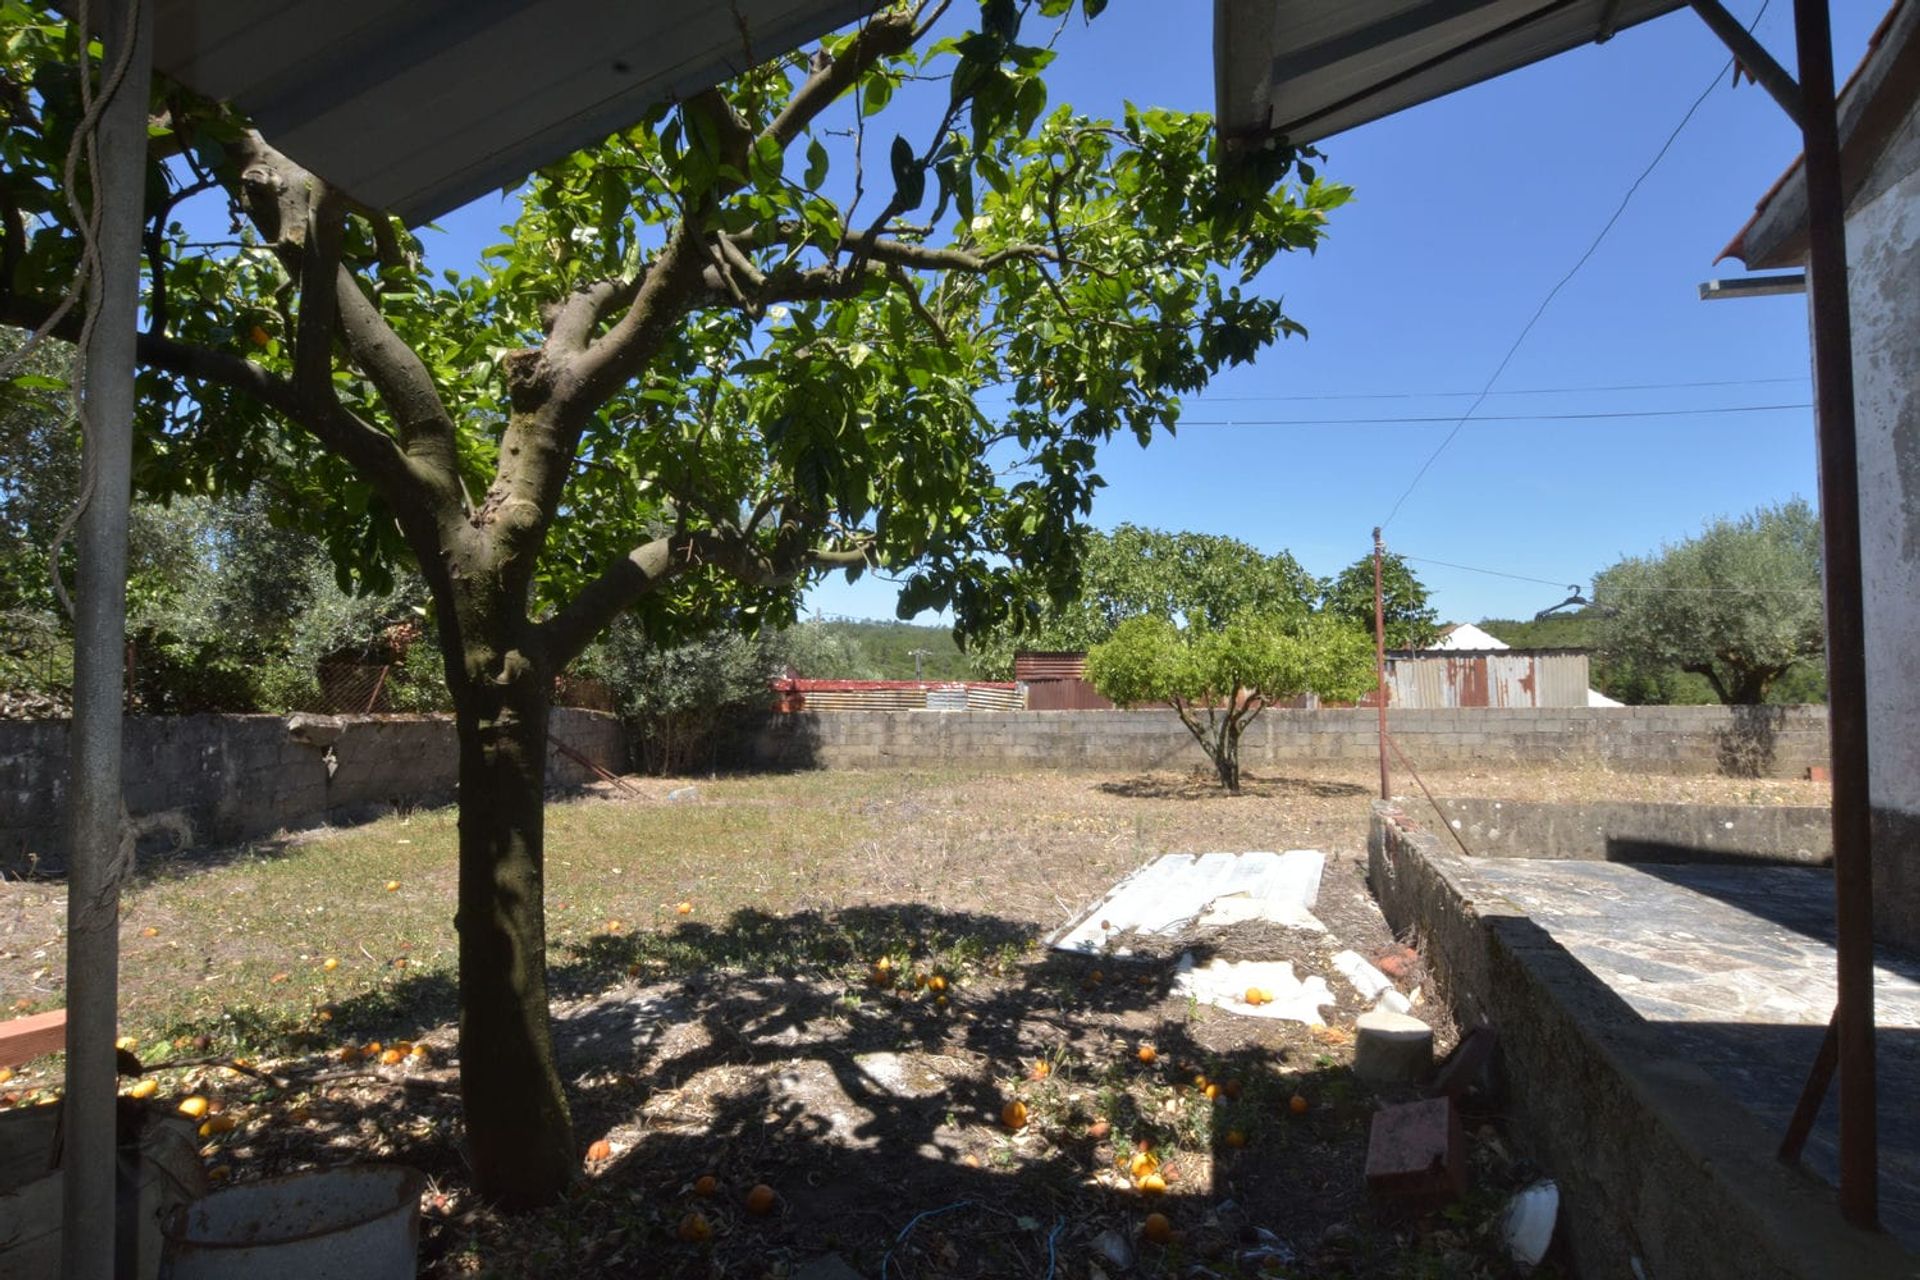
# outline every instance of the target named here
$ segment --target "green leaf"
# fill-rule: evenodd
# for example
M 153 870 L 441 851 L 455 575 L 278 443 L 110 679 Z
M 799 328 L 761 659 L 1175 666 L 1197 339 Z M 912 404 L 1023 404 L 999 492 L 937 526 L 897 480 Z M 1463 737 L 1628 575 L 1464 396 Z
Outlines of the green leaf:
M 766 190 L 779 186 L 783 176 L 785 152 L 777 138 L 763 134 L 756 139 L 749 161 L 751 179 L 756 186 Z
M 810 138 L 806 149 L 807 163 L 804 178 L 804 185 L 809 190 L 817 190 L 828 174 L 829 168 L 829 157 L 826 149 L 817 138 Z

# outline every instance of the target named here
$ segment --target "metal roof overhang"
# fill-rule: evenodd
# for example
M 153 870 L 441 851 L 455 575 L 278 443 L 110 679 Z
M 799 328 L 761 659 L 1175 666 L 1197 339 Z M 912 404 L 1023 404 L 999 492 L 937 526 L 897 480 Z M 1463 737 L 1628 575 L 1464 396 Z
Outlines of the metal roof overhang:
M 1617 31 L 1681 7 L 1684 0 L 1346 0 L 1215 0 L 1216 117 L 1221 134 L 1230 144 L 1255 145 L 1274 135 L 1302 145 L 1464 88 L 1585 43 L 1607 40 Z
M 1920 2 L 1909 0 L 1894 7 L 1870 38 L 1868 51 L 1839 94 L 1838 109 L 1843 195 L 1850 209 L 1855 201 L 1872 194 L 1866 184 L 1884 150 L 1902 129 L 1920 101 Z M 1808 253 L 1808 196 L 1804 164 L 1797 157 L 1760 201 L 1753 216 L 1719 256 L 1739 259 L 1751 270 L 1782 268 L 1802 264 Z
M 873 11 L 878 0 L 679 0 L 675 3 L 580 0 L 157 0 L 154 67 L 182 85 L 245 110 L 277 147 L 366 206 L 394 211 L 411 224 L 425 222 L 489 191 L 513 185 L 534 169 L 630 125 L 657 102 L 687 96 Z

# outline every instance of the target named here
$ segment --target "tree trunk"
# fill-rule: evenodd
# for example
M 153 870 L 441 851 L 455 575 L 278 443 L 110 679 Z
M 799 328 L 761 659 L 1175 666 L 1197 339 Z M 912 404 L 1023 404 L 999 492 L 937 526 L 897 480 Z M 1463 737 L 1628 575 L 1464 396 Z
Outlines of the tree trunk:
M 1217 774 L 1221 783 L 1230 795 L 1240 794 L 1239 733 L 1238 727 L 1229 720 L 1221 729 L 1214 755 Z
M 459 742 L 459 940 L 461 1085 L 471 1166 L 479 1193 L 508 1211 L 548 1203 L 562 1194 L 575 1168 L 570 1114 L 554 1060 L 549 1028 L 543 900 L 543 810 L 549 698 L 538 672 L 522 669 L 502 683 L 469 678 L 456 701 Z

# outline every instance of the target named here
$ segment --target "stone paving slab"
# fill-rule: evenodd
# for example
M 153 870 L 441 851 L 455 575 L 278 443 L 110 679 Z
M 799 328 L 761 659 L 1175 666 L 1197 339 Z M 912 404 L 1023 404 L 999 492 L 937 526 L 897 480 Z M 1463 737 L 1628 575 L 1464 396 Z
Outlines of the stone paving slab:
M 1486 859 L 1474 867 L 1656 1031 L 1673 1056 L 1701 1067 L 1775 1132 L 1783 1134 L 1835 1004 L 1832 875 L 1823 869 Z M 1883 1222 L 1909 1248 L 1920 1249 L 1920 1076 L 1920 957 L 1880 948 L 1875 971 Z M 1837 1180 L 1837 1108 L 1830 1094 L 1806 1148 L 1805 1164 L 1829 1182 Z

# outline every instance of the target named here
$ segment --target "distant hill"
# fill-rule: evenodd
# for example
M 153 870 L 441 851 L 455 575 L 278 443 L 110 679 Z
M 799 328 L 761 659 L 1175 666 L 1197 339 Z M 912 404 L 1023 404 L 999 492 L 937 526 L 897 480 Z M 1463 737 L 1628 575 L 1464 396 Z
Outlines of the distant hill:
M 820 652 L 815 664 L 832 669 L 802 670 L 802 676 L 827 679 L 844 678 L 912 679 L 916 677 L 914 650 L 922 651 L 920 677 L 929 680 L 964 680 L 977 678 L 965 654 L 960 650 L 949 628 L 870 619 L 832 618 L 798 624 L 832 643 L 805 647 Z

